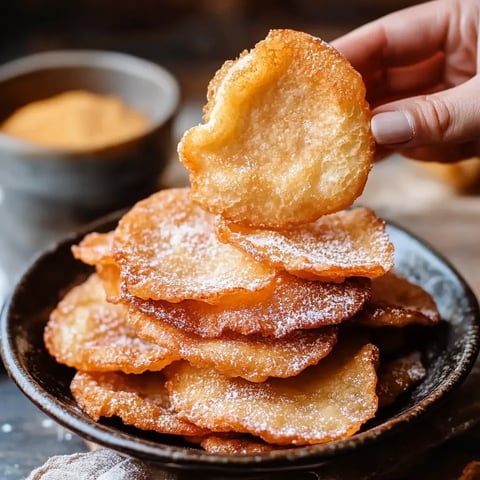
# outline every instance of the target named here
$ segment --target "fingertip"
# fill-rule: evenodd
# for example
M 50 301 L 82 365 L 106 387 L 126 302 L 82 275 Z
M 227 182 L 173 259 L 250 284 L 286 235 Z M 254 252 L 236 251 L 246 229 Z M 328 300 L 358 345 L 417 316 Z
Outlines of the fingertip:
M 382 145 L 396 145 L 405 143 L 413 139 L 415 131 L 414 130 L 414 123 L 409 113 L 405 111 L 389 111 L 385 112 L 381 112 L 373 116 L 371 123 L 371 127 L 372 133 L 377 144 Z

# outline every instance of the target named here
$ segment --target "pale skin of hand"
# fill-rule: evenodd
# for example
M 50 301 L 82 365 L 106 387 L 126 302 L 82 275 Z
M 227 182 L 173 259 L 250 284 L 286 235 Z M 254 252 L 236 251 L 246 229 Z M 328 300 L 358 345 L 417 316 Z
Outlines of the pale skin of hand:
M 363 76 L 367 89 L 367 98 L 372 108 L 372 130 L 377 143 L 377 156 L 381 156 L 387 149 L 399 151 L 406 156 L 417 159 L 450 162 L 480 155 L 480 53 L 479 42 L 480 0 L 437 0 L 396 12 L 365 25 L 332 42 L 333 46 L 343 53 Z

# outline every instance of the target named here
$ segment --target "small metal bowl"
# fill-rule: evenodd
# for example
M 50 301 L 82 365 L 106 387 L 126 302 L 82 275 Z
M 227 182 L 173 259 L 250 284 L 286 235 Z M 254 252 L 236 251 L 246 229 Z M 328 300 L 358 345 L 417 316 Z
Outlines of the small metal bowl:
M 159 176 L 166 164 L 171 151 L 171 123 L 179 102 L 179 89 L 176 79 L 163 68 L 148 61 L 121 53 L 104 51 L 65 50 L 40 53 L 15 60 L 0 67 L 0 123 L 17 109 L 31 102 L 47 98 L 69 90 L 84 90 L 103 95 L 114 95 L 149 118 L 151 122 L 144 132 L 126 141 L 100 148 L 78 151 L 42 146 L 18 139 L 0 132 L 0 181 L 3 192 L 2 216 L 9 216 L 3 223 L 12 224 L 13 231 L 17 226 L 16 239 L 32 244 L 27 246 L 42 247 L 59 233 L 69 232 L 103 214 L 129 205 L 157 189 Z
M 441 325 L 429 331 L 421 352 L 427 372 L 425 379 L 398 402 L 365 425 L 360 432 L 347 439 L 303 447 L 282 449 L 258 455 L 215 455 L 189 446 L 178 437 L 157 434 L 128 427 L 117 421 L 107 418 L 96 423 L 80 409 L 72 397 L 69 386 L 75 371 L 57 363 L 46 351 L 43 341 L 43 331 L 50 313 L 67 290 L 85 279 L 93 269 L 72 258 L 70 247 L 79 241 L 87 231 L 109 231 L 115 228 L 120 216 L 112 216 L 63 241 L 39 256 L 22 277 L 4 307 L 0 322 L 0 334 L 3 338 L 2 353 L 6 368 L 21 390 L 42 410 L 60 423 L 83 437 L 96 443 L 151 462 L 157 467 L 176 471 L 180 478 L 211 479 L 239 475 L 243 478 L 296 479 L 333 478 L 328 472 L 338 472 L 368 460 L 379 463 L 378 456 L 394 456 L 400 450 L 399 443 L 420 448 L 415 442 L 421 432 L 435 434 L 435 428 L 421 423 L 438 410 L 437 421 L 444 422 L 440 402 L 459 386 L 472 368 L 479 350 L 479 306 L 470 288 L 449 263 L 421 241 L 397 226 L 388 223 L 388 230 L 395 247 L 395 264 L 398 272 L 420 285 L 434 296 L 442 317 Z M 346 478 L 360 478 L 354 475 Z

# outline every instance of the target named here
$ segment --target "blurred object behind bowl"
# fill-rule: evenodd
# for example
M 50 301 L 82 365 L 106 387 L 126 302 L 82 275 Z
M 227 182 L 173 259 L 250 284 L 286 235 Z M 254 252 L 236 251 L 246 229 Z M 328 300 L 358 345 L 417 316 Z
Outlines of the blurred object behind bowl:
M 450 186 L 459 194 L 480 194 L 480 157 L 474 157 L 453 163 L 443 163 L 419 161 L 414 163 L 419 167 L 429 174 Z
M 176 79 L 163 68 L 145 60 L 121 53 L 104 51 L 66 50 L 41 53 L 15 60 L 0 67 L 0 124 L 13 113 L 29 103 L 49 98 L 70 90 L 83 90 L 100 95 L 115 96 L 127 105 L 148 117 L 150 123 L 141 133 L 117 143 L 78 150 L 44 146 L 28 142 L 0 132 L 0 179 L 3 195 L 0 217 L 3 232 L 11 236 L 10 243 L 22 251 L 22 255 L 33 253 L 61 235 L 107 212 L 128 206 L 157 189 L 160 174 L 167 163 L 171 150 L 171 123 L 179 101 L 179 89 Z
M 77 151 L 98 149 L 127 141 L 144 133 L 150 125 L 150 119 L 144 114 L 130 107 L 119 98 L 112 95 L 100 95 L 84 90 L 71 90 L 43 100 L 31 102 L 17 110 L 0 126 L 0 130 L 4 133 L 25 141 L 50 147 Z

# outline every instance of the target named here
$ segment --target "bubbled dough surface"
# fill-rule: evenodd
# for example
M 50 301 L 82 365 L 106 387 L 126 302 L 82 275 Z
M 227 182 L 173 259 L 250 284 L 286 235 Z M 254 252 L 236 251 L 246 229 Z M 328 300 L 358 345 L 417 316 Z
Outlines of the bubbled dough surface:
M 361 77 L 341 55 L 321 40 L 303 33 L 286 30 L 274 30 L 249 53 L 244 52 L 237 61 L 227 63 L 214 78 L 209 89 L 209 103 L 206 108 L 206 123 L 190 129 L 179 144 L 180 159 L 190 171 L 193 198 L 209 210 L 238 223 L 276 228 L 304 223 L 315 220 L 324 214 L 340 210 L 351 204 L 362 191 L 367 178 L 373 153 L 369 108 L 365 100 L 365 89 Z

